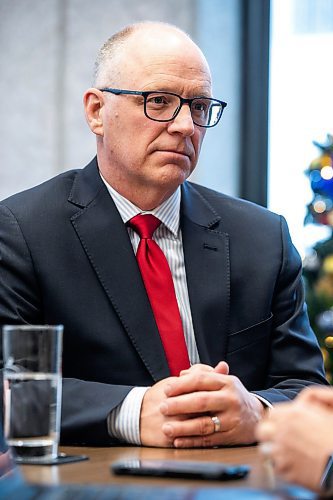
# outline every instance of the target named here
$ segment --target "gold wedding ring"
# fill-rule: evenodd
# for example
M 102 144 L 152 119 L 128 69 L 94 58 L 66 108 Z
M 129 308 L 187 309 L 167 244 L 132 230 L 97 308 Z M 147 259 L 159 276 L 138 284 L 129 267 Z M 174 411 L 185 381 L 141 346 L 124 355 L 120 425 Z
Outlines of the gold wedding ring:
M 214 425 L 214 433 L 219 432 L 221 428 L 221 424 L 220 420 L 217 416 L 213 416 L 212 418 L 211 416 L 211 419 Z

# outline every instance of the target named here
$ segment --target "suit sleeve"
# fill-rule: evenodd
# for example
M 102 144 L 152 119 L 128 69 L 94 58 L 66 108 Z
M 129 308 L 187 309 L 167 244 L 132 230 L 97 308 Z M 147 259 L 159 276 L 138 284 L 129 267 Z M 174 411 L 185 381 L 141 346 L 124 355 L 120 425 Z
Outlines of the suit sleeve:
M 308 385 L 315 384 L 328 384 L 324 375 L 323 361 L 317 340 L 309 324 L 305 299 L 304 286 L 302 278 L 302 265 L 300 257 L 291 241 L 287 225 L 283 217 L 281 218 L 282 258 L 280 271 L 275 288 L 272 307 L 273 319 L 271 345 L 271 356 L 265 390 L 253 391 L 272 403 L 294 398 L 298 392 Z
M 6 206 L 0 204 L 0 325 L 9 324 L 45 324 L 42 305 L 43 299 L 38 283 L 34 261 L 16 218 Z M 107 420 L 109 413 L 122 402 L 132 387 L 64 378 L 63 385 L 61 434 L 61 442 L 68 444 L 85 444 L 89 445 L 108 444 L 113 442 L 108 433 Z M 0 359 L 3 368 L 2 342 L 1 338 L 0 349 L 1 354 Z

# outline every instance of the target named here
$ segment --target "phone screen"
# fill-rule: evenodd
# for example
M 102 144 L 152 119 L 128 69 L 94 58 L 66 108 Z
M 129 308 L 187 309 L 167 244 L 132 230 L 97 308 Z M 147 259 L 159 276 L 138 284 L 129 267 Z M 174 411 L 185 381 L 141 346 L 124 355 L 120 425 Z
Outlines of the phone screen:
M 112 473 L 120 475 L 137 475 L 163 477 L 172 477 L 198 479 L 223 480 L 231 480 L 243 478 L 247 475 L 250 469 L 249 465 L 232 465 L 215 462 L 189 461 L 180 461 L 176 460 L 172 461 L 165 460 L 143 459 L 128 459 L 115 462 L 111 465 Z

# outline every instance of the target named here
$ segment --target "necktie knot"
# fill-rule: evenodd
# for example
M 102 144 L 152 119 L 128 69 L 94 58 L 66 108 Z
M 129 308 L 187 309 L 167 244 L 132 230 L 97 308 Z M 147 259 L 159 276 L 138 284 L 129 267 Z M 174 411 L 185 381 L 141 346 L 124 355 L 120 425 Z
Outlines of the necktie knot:
M 152 214 L 139 214 L 129 220 L 128 224 L 134 231 L 138 233 L 141 239 L 151 239 L 153 234 L 157 228 L 162 222 Z

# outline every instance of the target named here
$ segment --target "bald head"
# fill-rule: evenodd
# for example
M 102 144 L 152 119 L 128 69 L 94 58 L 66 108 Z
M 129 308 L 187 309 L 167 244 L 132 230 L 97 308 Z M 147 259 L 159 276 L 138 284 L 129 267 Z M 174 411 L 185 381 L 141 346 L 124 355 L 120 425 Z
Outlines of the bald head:
M 121 78 L 124 73 L 124 66 L 128 68 L 132 59 L 134 64 L 140 64 L 140 60 L 144 61 L 146 51 L 152 48 L 161 62 L 163 57 L 168 58 L 168 53 L 180 51 L 179 54 L 196 53 L 202 61 L 206 71 L 210 74 L 208 64 L 203 54 L 199 48 L 186 33 L 177 27 L 167 23 L 146 21 L 129 25 L 113 35 L 104 43 L 99 52 L 95 63 L 94 82 L 94 87 L 115 86 L 119 86 L 121 82 Z

